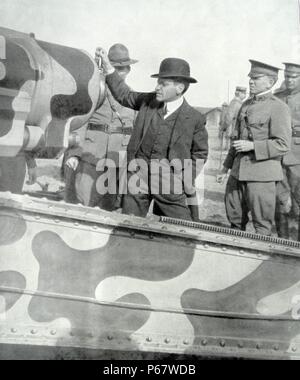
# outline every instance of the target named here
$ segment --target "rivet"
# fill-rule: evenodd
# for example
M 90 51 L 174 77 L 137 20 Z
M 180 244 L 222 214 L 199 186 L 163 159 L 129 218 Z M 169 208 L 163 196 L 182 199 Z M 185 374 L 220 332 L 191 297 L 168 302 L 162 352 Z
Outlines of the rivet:
M 186 231 L 185 230 L 181 230 L 178 232 L 182 233 L 186 233 Z
M 79 226 L 79 223 L 78 222 L 74 222 L 74 226 Z
M 56 330 L 51 330 L 50 334 L 52 335 L 56 335 Z
M 40 216 L 36 215 L 35 218 L 36 220 L 40 220 Z
M 166 344 L 170 343 L 170 339 L 168 338 L 166 338 L 165 341 Z
M 262 348 L 262 346 L 259 342 L 257 345 L 256 343 L 256 347 L 258 350 Z
M 149 239 L 153 240 L 154 239 L 154 235 L 152 234 L 150 234 L 149 237 Z
M 98 226 L 94 225 L 92 228 L 95 230 L 99 229 L 98 228 Z
M 128 224 L 130 224 L 129 220 L 125 219 L 123 222 L 123 223 Z
M 107 336 L 108 341 L 109 340 L 113 340 L 113 338 L 110 334 L 109 336 Z
M 280 350 L 279 349 L 279 346 L 277 345 L 276 345 L 272 348 L 276 351 Z
M 240 250 L 240 254 L 244 255 L 243 254 L 246 252 L 244 250 Z
M 130 336 L 126 338 L 128 339 L 126 340 L 131 341 L 132 340 Z
M 147 337 L 146 340 L 147 342 L 151 342 L 153 340 L 149 337 Z
M 36 334 L 37 332 L 37 330 L 36 329 L 32 329 L 31 332 L 31 334 Z
M 208 246 L 210 245 L 206 244 L 205 243 L 204 248 L 208 249 L 210 247 Z
M 160 229 L 164 230 L 168 230 L 169 229 L 165 226 L 161 226 L 163 227 Z
M 225 251 L 223 252 L 227 251 L 227 248 L 226 247 L 222 247 L 222 251 Z
M 148 228 L 150 226 L 146 223 L 142 224 L 142 226 Z
M 134 237 L 135 236 L 135 232 L 133 231 L 131 231 L 130 234 L 131 237 Z
M 202 345 L 205 346 L 207 345 L 207 340 L 205 339 L 204 338 L 201 342 Z
M 224 340 L 222 340 L 221 342 L 220 340 L 220 345 L 221 347 L 225 347 L 226 344 Z
M 297 347 L 292 347 L 292 351 L 295 352 L 297 351 Z
M 239 342 L 238 345 L 239 348 L 244 348 L 244 346 L 243 342 Z
M 189 343 L 189 341 L 188 340 L 184 340 L 183 343 L 184 345 L 188 345 Z
M 11 328 L 11 332 L 14 333 L 18 332 L 17 331 L 17 329 L 13 328 Z

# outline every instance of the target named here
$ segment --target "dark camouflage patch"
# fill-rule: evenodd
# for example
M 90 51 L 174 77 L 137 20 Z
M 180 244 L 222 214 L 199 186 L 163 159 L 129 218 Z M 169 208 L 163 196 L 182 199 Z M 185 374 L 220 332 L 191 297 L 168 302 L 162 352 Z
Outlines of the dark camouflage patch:
M 18 215 L 10 211 L 9 213 L 0 211 L 0 246 L 12 244 L 20 240 L 24 235 L 26 231 L 26 223 L 24 219 Z M 1 249 L 0 251 L 0 258 L 1 256 Z
M 173 278 L 183 273 L 191 264 L 194 254 L 193 249 L 183 255 L 181 247 L 175 248 L 171 251 L 168 246 L 163 252 L 160 242 L 158 250 L 149 249 L 149 242 L 141 240 L 129 239 L 123 239 L 119 237 L 111 236 L 107 244 L 103 247 L 93 250 L 79 251 L 68 246 L 57 234 L 48 231 L 39 233 L 34 239 L 32 245 L 32 250 L 40 266 L 38 290 L 62 294 L 81 296 L 95 298 L 95 292 L 98 285 L 106 278 L 113 276 L 122 276 L 136 278 L 149 281 L 161 281 Z M 38 321 L 42 320 L 47 321 L 61 317 L 65 317 L 71 320 L 73 326 L 77 326 L 82 318 L 94 318 L 103 320 L 104 316 L 102 308 L 84 303 L 61 300 L 38 299 L 35 296 L 30 304 L 29 311 L 32 318 Z M 145 319 L 145 312 L 135 311 L 121 311 L 117 307 L 115 315 L 111 310 L 109 318 L 109 324 L 119 323 L 127 323 L 126 321 Z M 149 305 L 148 299 L 140 295 L 129 295 L 122 299 L 134 302 Z M 124 247 L 126 243 L 126 254 L 124 254 Z M 157 262 L 161 263 L 158 267 Z M 92 316 L 95 311 L 95 317 Z
M 66 318 L 71 322 L 72 330 L 78 334 L 86 334 L 89 330 L 100 337 L 103 330 L 107 334 L 108 331 L 125 331 L 135 331 L 142 327 L 147 321 L 150 315 L 150 311 L 121 308 L 114 306 L 104 306 L 90 303 L 64 299 L 57 299 L 34 296 L 29 306 L 29 314 L 31 318 L 38 322 L 50 322 L 58 318 Z M 148 299 L 143 295 L 136 293 L 134 294 L 129 294 L 115 301 L 116 302 L 129 303 L 132 305 L 149 305 Z
M 226 289 L 215 292 L 209 292 L 198 289 L 189 289 L 182 295 L 181 300 L 183 310 L 190 309 L 234 313 L 238 313 L 259 314 L 256 309 L 258 302 L 265 297 L 288 288 L 294 285 L 300 281 L 300 267 L 266 261 L 252 273 L 238 283 Z M 289 341 L 295 336 L 300 333 L 300 327 L 299 322 L 292 320 L 291 311 L 286 313 L 287 321 L 264 321 L 247 319 L 227 318 L 199 317 L 187 315 L 195 330 L 195 335 L 209 336 L 250 337 L 254 339 L 280 339 Z
M 43 231 L 36 235 L 32 244 L 32 250 L 40 265 L 39 290 L 49 290 L 49 286 L 57 291 L 64 293 L 88 296 L 94 296 L 95 287 L 107 277 L 116 276 L 132 277 L 148 281 L 165 281 L 181 275 L 191 265 L 194 255 L 193 247 L 182 255 L 182 248 L 174 246 L 170 249 L 168 243 L 157 243 L 157 249 L 149 248 L 149 241 L 118 237 L 112 235 L 105 246 L 94 250 L 77 250 L 70 247 L 63 241 L 59 235 L 49 231 Z M 123 253 L 126 244 L 126 254 Z
M 6 75 L 0 82 L 0 86 L 6 89 L 19 91 L 26 82 L 30 80 L 37 80 L 37 72 L 31 67 L 28 55 L 22 47 L 13 42 L 8 38 L 6 38 L 6 59 L 0 59 L 0 61 L 5 65 Z M 15 96 L 1 96 L 1 103 L 0 118 L 1 124 L 0 133 L 0 137 L 2 137 L 9 133 L 12 127 L 13 121 L 15 114 L 12 103 L 18 94 L 18 91 Z
M 66 120 L 71 117 L 86 114 L 90 112 L 93 105 L 88 89 L 89 83 L 94 73 L 95 68 L 88 56 L 78 50 L 58 45 L 51 44 L 41 41 L 36 41 L 39 46 L 44 50 L 56 61 L 70 73 L 74 79 L 77 86 L 76 92 L 71 95 L 58 94 L 53 96 L 51 100 L 51 113 L 53 118 L 52 122 L 56 123 L 60 121 L 64 126 Z
M 46 158 L 52 158 L 58 155 L 61 151 L 61 142 L 64 141 L 65 129 L 68 120 L 73 117 L 87 114 L 92 110 L 93 102 L 88 91 L 89 87 L 89 83 L 95 71 L 95 66 L 89 57 L 85 54 L 78 50 L 63 46 L 47 43 L 40 40 L 35 42 L 45 51 L 73 77 L 76 87 L 75 93 L 71 95 L 61 94 L 56 94 L 52 96 L 50 103 L 50 107 L 52 119 L 49 123 L 46 131 L 47 141 L 47 149 L 42 155 Z M 71 121 L 70 130 L 71 132 L 74 123 L 74 129 L 78 128 L 78 121 L 75 119 Z
M 17 272 L 13 271 L 2 271 L 4 272 L 0 272 L 0 287 L 9 287 L 16 288 L 22 290 L 24 290 L 26 285 L 26 281 L 24 277 L 24 276 Z M 18 300 L 22 295 L 23 294 L 4 292 L 6 291 L 1 291 L 0 294 L 2 296 L 5 298 L 5 310 L 8 311 Z

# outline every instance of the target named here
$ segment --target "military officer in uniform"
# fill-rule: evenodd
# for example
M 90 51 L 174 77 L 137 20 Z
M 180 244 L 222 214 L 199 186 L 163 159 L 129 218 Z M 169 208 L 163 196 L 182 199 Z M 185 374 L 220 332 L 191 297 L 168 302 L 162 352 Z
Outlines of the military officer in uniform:
M 248 214 L 251 213 L 253 223 L 256 233 L 264 235 L 270 235 L 275 216 L 276 192 L 276 182 L 281 181 L 283 177 L 281 162 L 282 157 L 289 151 L 291 140 L 291 119 L 288 106 L 272 94 L 271 90 L 277 81 L 279 69 L 275 67 L 250 59 L 251 66 L 250 77 L 250 97 L 244 103 L 238 115 L 234 135 L 234 140 L 224 163 L 223 169 L 218 179 L 219 183 L 223 181 L 227 173 L 231 169 L 226 189 L 225 198 L 226 213 L 233 229 L 245 230 L 248 222 Z
M 291 150 L 283 159 L 284 181 L 280 182 L 277 187 L 276 227 L 277 226 L 278 237 L 289 239 L 289 227 L 288 216 L 289 210 L 292 206 L 293 215 L 295 216 L 299 215 L 300 196 L 300 65 L 293 63 L 285 63 L 285 86 L 283 86 L 274 94 L 280 99 L 287 104 L 290 110 L 292 118 L 292 139 Z
M 220 142 L 220 150 L 223 151 L 223 142 L 225 133 L 227 128 L 225 124 L 225 117 L 228 107 L 228 103 L 226 102 L 225 101 L 222 105 L 222 109 L 220 117 L 219 126 L 219 135 L 218 135 Z
M 68 151 L 65 160 L 64 171 L 66 183 L 65 198 L 66 202 L 75 203 L 80 202 L 87 206 L 93 207 L 97 206 L 108 211 L 113 211 L 121 206 L 121 200 L 119 196 L 119 186 L 124 186 L 118 182 L 118 178 L 124 178 L 126 170 L 125 161 L 126 150 L 132 131 L 135 115 L 134 111 L 121 106 L 112 96 L 108 87 L 105 101 L 96 111 L 90 119 L 83 137 L 84 142 L 81 147 Z M 112 46 L 109 50 L 108 56 L 112 65 L 118 72 L 124 81 L 131 70 L 131 65 L 137 62 L 129 57 L 129 52 L 126 46 L 118 43 Z M 116 189 L 109 193 L 103 194 L 97 186 L 97 181 L 100 176 L 108 170 L 104 163 L 104 159 L 110 159 L 116 164 Z M 124 171 L 124 175 L 120 175 L 120 171 Z
M 237 86 L 235 92 L 235 96 L 230 103 L 225 113 L 224 118 L 224 127 L 226 131 L 226 149 L 230 148 L 229 147 L 230 141 L 232 137 L 233 131 L 236 124 L 237 117 L 241 107 L 247 95 L 247 90 L 245 87 Z

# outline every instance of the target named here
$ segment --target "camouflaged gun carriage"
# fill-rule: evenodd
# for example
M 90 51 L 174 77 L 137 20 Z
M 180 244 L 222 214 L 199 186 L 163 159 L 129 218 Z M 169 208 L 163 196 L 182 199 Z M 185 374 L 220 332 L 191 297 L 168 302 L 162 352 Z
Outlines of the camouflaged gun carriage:
M 61 202 L 8 193 L 0 193 L 0 357 L 107 358 L 148 358 L 172 354 L 187 357 L 300 358 L 300 243 L 250 234 L 204 224 L 180 221 L 162 217 L 159 221 L 128 216 Z M 56 156 L 68 147 L 69 136 L 87 120 L 97 106 L 103 101 L 104 85 L 92 58 L 82 51 L 39 41 L 32 36 L 0 28 L 0 138 L 1 156 L 15 156 L 20 150 L 46 149 Z

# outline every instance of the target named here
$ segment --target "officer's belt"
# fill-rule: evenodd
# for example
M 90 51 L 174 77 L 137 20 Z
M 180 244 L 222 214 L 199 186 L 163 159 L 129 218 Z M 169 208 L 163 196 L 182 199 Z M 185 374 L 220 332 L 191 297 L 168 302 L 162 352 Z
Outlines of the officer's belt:
M 293 125 L 292 136 L 293 137 L 300 137 L 300 125 L 295 125 L 294 127 Z
M 107 124 L 101 124 L 93 123 L 89 123 L 88 126 L 88 130 L 95 130 L 107 133 L 108 134 L 118 134 L 131 135 L 132 133 L 132 128 L 128 127 L 113 127 Z

